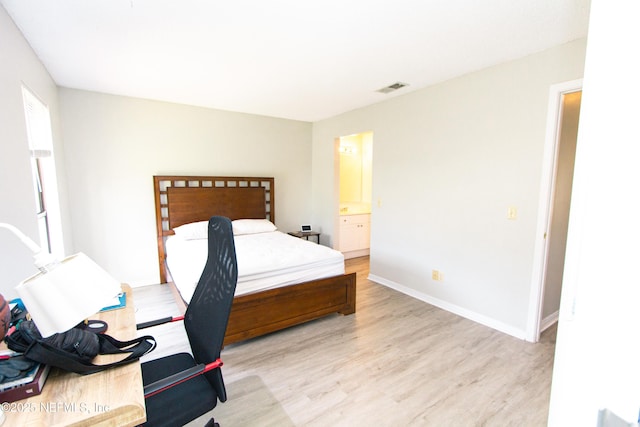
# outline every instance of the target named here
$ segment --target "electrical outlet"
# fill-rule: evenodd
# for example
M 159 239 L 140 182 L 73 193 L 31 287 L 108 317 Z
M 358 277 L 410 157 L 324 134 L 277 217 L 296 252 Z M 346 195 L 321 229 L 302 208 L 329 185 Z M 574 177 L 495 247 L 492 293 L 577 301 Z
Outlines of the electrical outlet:
M 442 273 L 439 271 L 434 269 L 433 271 L 432 269 L 432 280 L 437 281 L 441 281 L 442 279 Z

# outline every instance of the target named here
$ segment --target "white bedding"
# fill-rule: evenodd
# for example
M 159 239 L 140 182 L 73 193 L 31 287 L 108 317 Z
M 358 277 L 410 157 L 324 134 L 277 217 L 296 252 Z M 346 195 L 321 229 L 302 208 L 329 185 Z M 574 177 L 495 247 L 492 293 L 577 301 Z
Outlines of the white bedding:
M 238 266 L 238 282 L 236 290 L 237 295 L 299 283 L 311 280 L 344 274 L 344 257 L 342 253 L 327 247 L 277 231 L 234 236 Z M 165 243 L 167 266 L 177 288 L 186 302 L 190 300 L 206 262 L 208 244 L 207 239 L 186 240 L 178 236 L 170 236 Z

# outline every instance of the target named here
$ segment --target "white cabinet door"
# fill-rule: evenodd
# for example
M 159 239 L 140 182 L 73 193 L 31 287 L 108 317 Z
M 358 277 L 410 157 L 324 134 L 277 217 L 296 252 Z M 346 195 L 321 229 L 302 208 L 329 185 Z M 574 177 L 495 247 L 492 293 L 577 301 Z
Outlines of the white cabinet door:
M 339 250 L 342 252 L 346 252 L 365 249 L 369 249 L 370 239 L 370 225 L 369 223 L 370 217 L 367 213 L 362 215 L 356 215 L 340 216 L 340 246 Z
M 370 223 L 367 217 L 367 222 L 361 224 L 361 225 L 359 233 L 359 245 L 363 249 L 368 249 L 370 246 Z

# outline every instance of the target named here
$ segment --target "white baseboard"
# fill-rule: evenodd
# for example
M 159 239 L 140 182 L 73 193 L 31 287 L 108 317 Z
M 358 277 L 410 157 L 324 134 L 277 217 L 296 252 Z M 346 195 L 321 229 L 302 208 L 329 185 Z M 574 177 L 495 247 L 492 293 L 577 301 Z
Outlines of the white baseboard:
M 558 322 L 559 318 L 559 311 L 557 311 L 541 320 L 540 327 L 540 332 L 542 332 L 557 322 Z
M 526 340 L 526 331 L 518 329 L 486 316 L 439 299 L 417 291 L 413 289 L 375 275 L 369 274 L 368 279 L 372 281 L 380 284 L 422 301 L 470 320 L 522 340 Z

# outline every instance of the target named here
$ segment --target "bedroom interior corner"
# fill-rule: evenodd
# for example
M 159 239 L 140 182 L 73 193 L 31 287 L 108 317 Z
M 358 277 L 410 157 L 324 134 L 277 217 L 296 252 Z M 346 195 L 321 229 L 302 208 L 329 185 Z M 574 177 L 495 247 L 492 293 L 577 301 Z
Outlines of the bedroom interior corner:
M 556 331 L 555 325 L 546 330 L 538 343 L 528 343 L 445 311 L 368 280 L 369 257 L 346 259 L 346 271 L 356 273 L 359 294 L 356 313 L 348 316 L 332 315 L 278 332 L 227 346 L 222 353 L 224 375 L 230 399 L 213 410 L 215 417 L 222 425 L 264 426 L 373 425 L 448 425 L 454 418 L 459 425 L 545 425 L 547 420 Z M 137 321 L 180 313 L 169 286 L 151 285 L 134 289 Z M 190 349 L 181 323 L 158 326 L 153 332 L 158 341 L 158 347 L 147 359 Z M 250 398 L 252 407 L 261 410 L 247 412 L 247 402 Z M 199 426 L 199 420 L 188 425 Z

